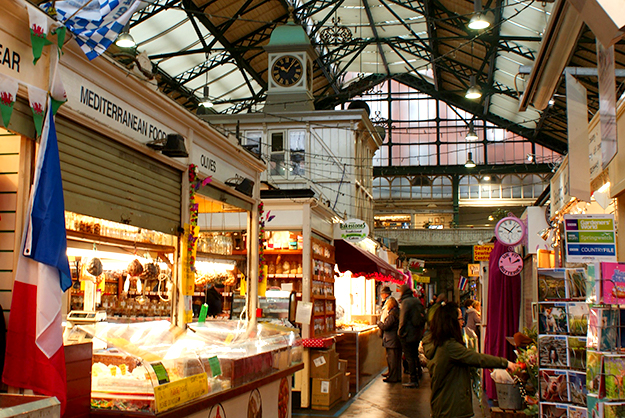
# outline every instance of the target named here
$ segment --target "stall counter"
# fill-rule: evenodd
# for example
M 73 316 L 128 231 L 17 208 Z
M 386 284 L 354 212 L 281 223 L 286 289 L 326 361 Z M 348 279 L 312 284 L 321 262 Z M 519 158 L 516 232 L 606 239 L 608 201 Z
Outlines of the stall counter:
M 357 393 L 379 374 L 383 370 L 387 367 L 385 350 L 382 345 L 382 339 L 379 332 L 379 328 L 375 325 L 353 325 L 336 331 L 344 334 L 336 343 L 336 350 L 342 359 L 348 359 L 347 371 L 351 373 L 350 380 L 350 392 Z

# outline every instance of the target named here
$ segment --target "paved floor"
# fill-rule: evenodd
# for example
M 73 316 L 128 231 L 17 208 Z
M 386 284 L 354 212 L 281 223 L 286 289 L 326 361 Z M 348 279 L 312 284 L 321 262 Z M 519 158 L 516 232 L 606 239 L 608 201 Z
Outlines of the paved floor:
M 341 402 L 329 411 L 317 411 L 306 409 L 293 409 L 292 418 L 321 418 L 326 417 L 357 418 L 430 418 L 430 381 L 428 373 L 424 371 L 424 376 L 419 388 L 415 389 L 404 388 L 401 384 L 388 384 L 383 382 L 381 376 L 374 380 L 365 388 L 348 402 Z M 475 396 L 473 402 L 475 418 L 490 418 L 487 406 L 484 415 L 481 410 Z M 407 376 L 403 375 L 405 381 Z

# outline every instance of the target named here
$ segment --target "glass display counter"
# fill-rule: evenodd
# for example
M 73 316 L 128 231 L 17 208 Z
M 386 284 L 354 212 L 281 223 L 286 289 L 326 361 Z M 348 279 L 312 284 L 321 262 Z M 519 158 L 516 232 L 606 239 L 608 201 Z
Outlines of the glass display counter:
M 377 376 L 387 366 L 385 350 L 382 345 L 382 340 L 377 325 L 369 325 L 354 324 L 354 325 L 341 327 L 337 332 L 342 334 L 340 338 L 337 338 L 336 351 L 340 354 L 340 358 L 348 359 L 347 371 L 351 372 L 350 383 L 350 392 L 358 392 Z
M 303 350 L 300 337 L 295 330 L 269 324 L 260 324 L 251 329 L 246 329 L 243 323 L 232 321 L 213 321 L 201 324 L 192 324 L 185 330 L 174 327 L 166 320 L 148 323 L 118 324 L 104 322 L 76 327 L 67 334 L 85 333 L 93 335 L 94 347 L 92 362 L 92 416 L 116 415 L 114 410 L 121 416 L 162 414 L 180 416 L 188 416 L 180 409 L 195 403 L 195 410 L 209 408 L 213 397 L 219 395 L 219 402 L 223 402 L 230 392 L 233 396 L 245 387 L 251 388 L 268 382 L 273 375 L 278 379 L 293 373 L 302 362 Z

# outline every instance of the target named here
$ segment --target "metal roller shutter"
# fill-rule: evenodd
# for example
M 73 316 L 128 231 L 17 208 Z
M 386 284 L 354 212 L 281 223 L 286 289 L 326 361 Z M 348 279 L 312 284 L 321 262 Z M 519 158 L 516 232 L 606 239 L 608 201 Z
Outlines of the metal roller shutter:
M 56 121 L 66 210 L 116 222 L 128 223 L 134 226 L 175 234 L 180 225 L 181 211 L 181 171 L 168 166 L 124 145 L 84 127 L 77 125 L 57 114 Z

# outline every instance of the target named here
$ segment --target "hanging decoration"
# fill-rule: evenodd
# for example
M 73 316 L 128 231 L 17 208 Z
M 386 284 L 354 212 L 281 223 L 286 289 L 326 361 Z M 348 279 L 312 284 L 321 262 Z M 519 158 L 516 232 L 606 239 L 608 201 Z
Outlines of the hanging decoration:
M 274 219 L 275 215 L 270 215 L 271 211 L 269 211 L 265 216 L 264 211 L 264 203 L 261 201 L 258 206 L 259 216 L 259 275 L 258 279 L 259 283 L 266 279 L 266 275 L 267 267 L 266 260 L 264 256 L 265 240 L 265 227 L 267 223 Z
M 48 30 L 48 16 L 36 8 L 28 4 L 28 9 L 31 41 L 33 54 L 33 63 L 35 66 L 42 54 L 44 47 L 53 43 L 47 39 Z
M 56 63 L 56 69 L 52 77 L 52 83 L 50 87 L 51 104 L 52 110 L 53 115 L 56 115 L 57 111 L 63 104 L 67 102 L 67 96 L 65 88 L 60 76 L 58 69 L 58 62 L 59 58 L 57 54 L 57 56 L 52 58 L 52 62 Z
M 188 169 L 189 183 L 189 195 L 190 225 L 190 232 L 188 235 L 188 244 L 187 246 L 189 269 L 195 273 L 195 256 L 197 245 L 198 234 L 193 232 L 197 232 L 199 204 L 196 201 L 195 197 L 197 190 L 199 190 L 200 186 L 204 186 L 212 182 L 212 176 L 209 176 L 202 180 L 198 175 L 198 167 L 194 164 L 190 164 Z
M 320 37 L 322 41 L 326 44 L 330 44 L 335 45 L 347 43 L 352 40 L 352 33 L 349 28 L 343 25 L 340 25 L 340 17 L 332 18 L 333 25 L 325 28 L 320 31 Z
M 6 76 L 0 75 L 0 113 L 4 127 L 8 127 L 12 115 L 14 103 L 15 103 L 19 84 L 15 79 Z
M 33 116 L 37 137 L 41 135 L 43 124 L 44 115 L 46 110 L 47 95 L 46 91 L 36 87 L 28 85 L 28 89 L 29 101 L 31 109 Z
M 400 285 L 406 283 L 406 278 L 399 279 L 391 275 L 388 275 L 377 272 L 373 272 L 369 273 L 359 272 L 361 273 L 353 273 L 352 276 L 355 277 L 364 277 L 367 279 L 373 279 L 378 281 L 387 282 L 391 282 Z

